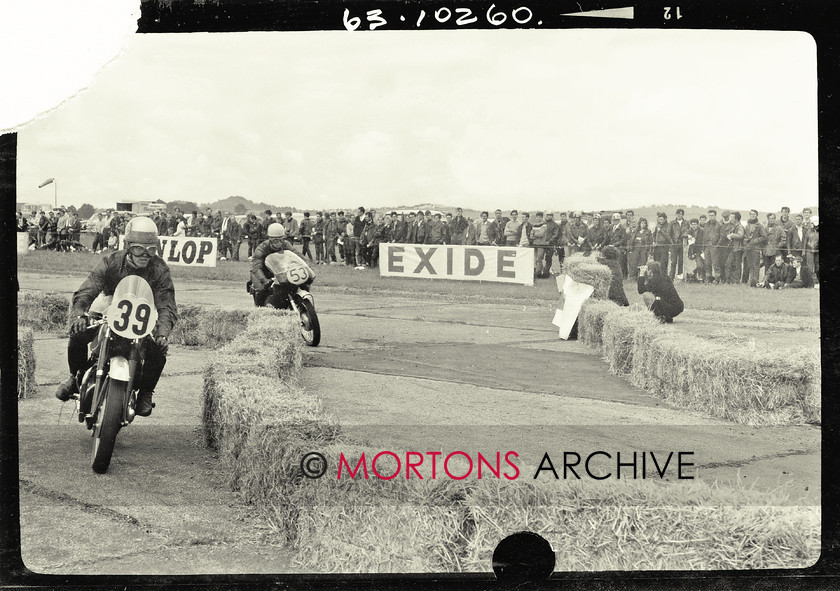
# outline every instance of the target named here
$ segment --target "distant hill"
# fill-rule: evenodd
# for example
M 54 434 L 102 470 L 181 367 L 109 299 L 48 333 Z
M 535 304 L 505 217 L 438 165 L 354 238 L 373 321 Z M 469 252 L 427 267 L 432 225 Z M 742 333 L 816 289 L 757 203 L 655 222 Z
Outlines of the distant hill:
M 237 207 L 241 205 L 240 211 L 247 213 L 261 213 L 268 209 L 275 211 L 282 209 L 284 210 L 293 208 L 281 207 L 277 205 L 268 204 L 264 202 L 260 202 L 256 203 L 247 198 L 240 196 L 232 196 L 210 203 L 201 204 L 200 207 L 205 208 L 210 207 L 213 211 L 217 210 L 235 212 Z

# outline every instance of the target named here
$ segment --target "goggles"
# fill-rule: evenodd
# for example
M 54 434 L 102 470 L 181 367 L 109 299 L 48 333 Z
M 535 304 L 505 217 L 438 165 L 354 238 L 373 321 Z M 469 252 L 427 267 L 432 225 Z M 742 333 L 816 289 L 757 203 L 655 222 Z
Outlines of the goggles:
M 158 256 L 159 250 L 158 246 L 154 245 L 148 247 L 141 245 L 131 245 L 128 250 L 131 254 L 135 256 L 143 256 L 144 254 L 150 257 Z

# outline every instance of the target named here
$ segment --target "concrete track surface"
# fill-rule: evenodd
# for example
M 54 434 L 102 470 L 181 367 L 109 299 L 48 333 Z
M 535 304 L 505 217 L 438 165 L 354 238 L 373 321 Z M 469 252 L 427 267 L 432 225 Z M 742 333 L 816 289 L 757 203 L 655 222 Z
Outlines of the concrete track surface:
M 323 333 L 321 346 L 305 351 L 304 384 L 324 399 L 325 407 L 353 437 L 380 450 L 420 451 L 518 452 L 520 468 L 537 466 L 546 451 L 558 467 L 565 451 L 621 453 L 624 459 L 636 451 L 692 451 L 690 475 L 700 479 L 788 493 L 790 505 L 820 505 L 820 431 L 818 427 L 753 428 L 672 407 L 631 387 L 625 379 L 610 375 L 597 354 L 577 342 L 560 341 L 551 323 L 552 306 L 474 304 L 406 298 L 374 299 L 368 296 L 319 291 L 314 291 Z M 38 332 L 35 345 L 39 393 L 19 403 L 22 553 L 26 566 L 39 573 L 167 574 L 268 573 L 296 572 L 289 551 L 273 544 L 260 522 L 248 516 L 234 493 L 226 489 L 212 452 L 204 447 L 200 429 L 200 394 L 207 351 L 173 345 L 155 400 L 157 406 L 151 418 L 140 418 L 120 433 L 109 472 L 101 476 L 90 471 L 90 433 L 75 420 L 70 403 L 63 405 L 53 398 L 54 386 L 66 376 L 66 338 Z M 178 302 L 248 307 L 251 299 L 241 289 L 227 284 L 176 284 Z M 57 278 L 21 272 L 20 289 L 72 292 L 84 278 Z

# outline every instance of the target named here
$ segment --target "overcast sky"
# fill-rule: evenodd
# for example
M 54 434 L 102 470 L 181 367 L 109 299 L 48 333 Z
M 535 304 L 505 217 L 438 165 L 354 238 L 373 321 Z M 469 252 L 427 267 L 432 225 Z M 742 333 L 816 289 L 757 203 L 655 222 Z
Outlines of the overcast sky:
M 314 209 L 321 208 L 439 203 L 480 209 L 591 208 L 607 209 L 673 203 L 773 210 L 787 204 L 795 210 L 817 203 L 817 116 L 815 44 L 807 34 L 776 32 L 559 30 L 527 31 L 460 31 L 430 32 L 332 32 L 134 35 L 125 53 L 99 73 L 91 89 L 18 132 L 18 201 L 51 204 L 54 187 L 36 188 L 49 177 L 57 178 L 59 203 L 105 207 L 125 199 L 182 199 L 204 203 L 235 195 L 272 204 Z

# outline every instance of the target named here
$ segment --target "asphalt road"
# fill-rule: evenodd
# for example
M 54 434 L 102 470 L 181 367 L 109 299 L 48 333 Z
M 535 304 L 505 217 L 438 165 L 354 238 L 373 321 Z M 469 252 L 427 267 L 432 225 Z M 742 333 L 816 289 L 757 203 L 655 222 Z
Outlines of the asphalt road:
M 377 301 L 367 296 L 318 291 L 314 290 L 323 332 L 322 345 L 305 351 L 304 380 L 352 437 L 383 450 L 517 451 L 521 466 L 536 466 L 546 451 L 554 460 L 567 451 L 590 453 L 691 451 L 692 477 L 764 490 L 783 490 L 792 505 L 820 505 L 820 432 L 818 427 L 751 428 L 672 407 L 631 387 L 625 379 L 610 375 L 598 356 L 579 343 L 558 340 L 551 306 L 481 305 L 399 298 Z M 173 345 L 156 397 L 157 406 L 151 418 L 139 418 L 120 434 L 109 473 L 97 476 L 89 469 L 90 435 L 76 420 L 70 407 L 53 399 L 54 386 L 66 376 L 65 339 L 37 333 L 36 350 L 38 394 L 19 403 L 23 560 L 33 571 L 53 573 L 263 573 L 296 571 L 289 551 L 273 545 L 262 524 L 247 515 L 216 469 L 217 461 L 203 445 L 200 430 L 200 391 L 207 352 Z M 247 307 L 251 303 L 246 293 L 234 286 L 207 283 L 176 286 L 178 302 Z M 20 273 L 20 289 L 72 292 L 83 280 Z

